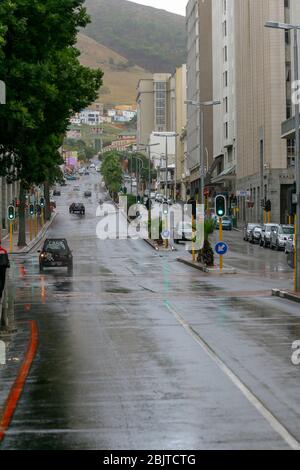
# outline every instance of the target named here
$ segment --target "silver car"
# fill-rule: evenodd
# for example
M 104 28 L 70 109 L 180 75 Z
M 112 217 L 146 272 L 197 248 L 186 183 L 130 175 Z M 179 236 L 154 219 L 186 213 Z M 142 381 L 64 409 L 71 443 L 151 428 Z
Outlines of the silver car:
M 292 225 L 280 225 L 272 230 L 270 240 L 270 245 L 271 249 L 276 249 L 277 251 L 284 250 L 287 242 L 290 237 L 293 236 L 294 232 L 294 226 Z
M 265 247 L 266 248 L 270 246 L 270 242 L 271 236 L 272 231 L 277 227 L 279 227 L 279 224 L 265 224 L 263 227 L 262 231 L 262 235 L 260 243 L 260 245 Z

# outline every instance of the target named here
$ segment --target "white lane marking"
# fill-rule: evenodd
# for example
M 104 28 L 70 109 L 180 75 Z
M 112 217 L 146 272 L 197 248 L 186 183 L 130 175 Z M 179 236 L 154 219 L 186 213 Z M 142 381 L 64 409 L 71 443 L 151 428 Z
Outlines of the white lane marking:
M 238 377 L 219 357 L 214 351 L 175 310 L 170 304 L 169 302 L 165 302 L 166 307 L 174 316 L 187 332 L 202 348 L 207 355 L 211 358 L 248 400 L 266 420 L 270 425 L 283 439 L 293 450 L 300 450 L 300 444 L 294 437 L 278 420 Z

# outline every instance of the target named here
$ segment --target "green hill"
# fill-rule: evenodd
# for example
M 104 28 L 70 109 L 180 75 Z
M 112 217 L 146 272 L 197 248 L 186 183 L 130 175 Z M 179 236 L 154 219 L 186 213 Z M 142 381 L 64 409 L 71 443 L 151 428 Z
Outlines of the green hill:
M 85 29 L 84 34 L 90 37 L 99 43 L 113 50 L 127 59 L 131 64 L 135 64 L 151 72 L 173 72 L 176 67 L 186 62 L 186 48 L 185 17 L 157 9 L 137 4 L 124 0 L 86 0 L 86 6 L 92 20 L 91 24 Z

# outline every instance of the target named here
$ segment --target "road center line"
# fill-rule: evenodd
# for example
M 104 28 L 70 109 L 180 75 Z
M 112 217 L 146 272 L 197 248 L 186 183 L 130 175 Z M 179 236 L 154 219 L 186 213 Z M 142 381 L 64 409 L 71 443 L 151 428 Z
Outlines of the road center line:
M 0 417 L 0 443 L 4 438 L 6 432 L 10 424 L 18 402 L 21 395 L 33 361 L 35 357 L 38 345 L 38 332 L 37 325 L 35 321 L 30 321 L 29 324 L 31 333 L 27 351 L 23 362 L 20 368 L 16 379 L 14 383 L 11 388 L 8 398 L 7 398 L 3 413 Z
M 204 351 L 218 366 L 247 399 L 258 411 L 270 425 L 274 431 L 276 431 L 293 450 L 300 450 L 300 443 L 295 438 L 278 420 L 266 407 L 237 376 L 220 358 L 215 352 L 199 335 L 183 318 L 180 314 L 179 315 L 169 301 L 165 301 L 165 305 L 169 311 L 183 327 L 192 338 L 201 346 Z

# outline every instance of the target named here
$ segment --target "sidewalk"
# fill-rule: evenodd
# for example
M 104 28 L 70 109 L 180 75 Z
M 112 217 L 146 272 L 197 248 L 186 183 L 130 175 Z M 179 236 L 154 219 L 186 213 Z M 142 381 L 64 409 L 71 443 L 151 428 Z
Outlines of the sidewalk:
M 35 245 L 39 243 L 57 216 L 57 212 L 52 212 L 50 221 L 46 222 L 42 228 L 41 224 L 39 219 L 38 224 L 38 231 L 36 237 L 33 229 L 32 238 L 30 240 L 30 230 L 29 221 L 26 222 L 26 238 L 27 246 L 21 248 L 17 246 L 18 242 L 18 229 L 14 230 L 13 237 L 13 249 L 10 253 L 10 238 L 8 234 L 3 238 L 2 243 L 2 247 L 7 250 L 9 254 L 24 254 L 28 253 L 33 249 Z

